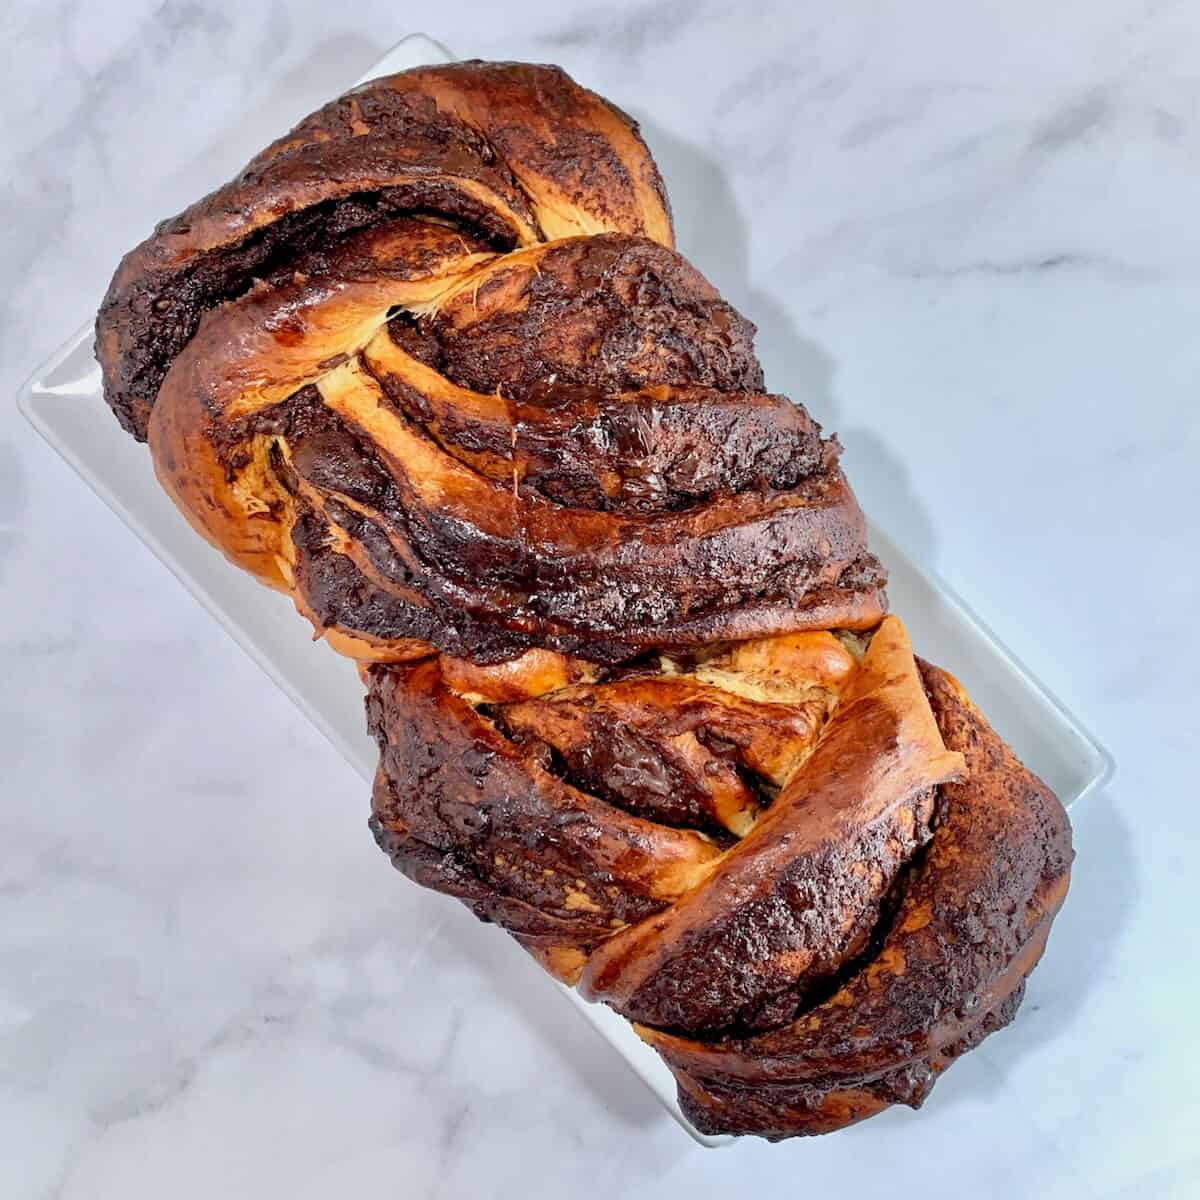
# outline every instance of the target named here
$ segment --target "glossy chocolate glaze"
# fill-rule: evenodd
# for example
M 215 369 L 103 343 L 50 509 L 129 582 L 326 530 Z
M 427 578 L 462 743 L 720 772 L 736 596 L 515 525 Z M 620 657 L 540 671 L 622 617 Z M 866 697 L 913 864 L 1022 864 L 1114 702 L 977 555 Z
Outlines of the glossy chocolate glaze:
M 511 741 L 446 686 L 434 659 L 408 666 L 372 669 L 367 709 L 369 726 L 381 749 L 381 780 L 376 792 L 373 826 L 379 839 L 407 861 L 414 841 L 454 858 L 454 881 L 468 870 L 489 905 L 509 897 L 553 917 L 571 931 L 572 944 L 589 945 L 617 925 L 654 913 L 678 893 L 669 871 L 685 875 L 711 860 L 718 850 L 710 841 L 686 830 L 673 830 L 631 817 L 559 779 L 538 744 Z M 541 933 L 540 914 L 511 927 L 522 934 Z
M 1023 993 L 1024 979 L 1040 957 L 1052 920 L 1065 895 L 1073 853 L 1069 823 L 1053 794 L 1019 763 L 950 677 L 932 665 L 921 663 L 922 678 L 946 746 L 966 756 L 966 778 L 939 788 L 932 843 L 912 874 L 875 955 L 851 974 L 833 996 L 768 1034 L 709 1042 L 647 1030 L 642 1035 L 666 1057 L 680 1081 L 680 1099 L 690 1118 L 703 1130 L 755 1133 L 772 1139 L 838 1128 L 895 1102 L 917 1107 L 949 1062 L 1012 1019 Z
M 125 424 L 144 436 L 158 393 L 168 397 L 154 454 L 160 475 L 193 522 L 241 564 L 290 591 L 316 625 L 353 639 L 365 657 L 414 640 L 487 663 L 539 645 L 610 663 L 657 648 L 836 622 L 864 627 L 882 615 L 884 574 L 867 550 L 861 513 L 837 464 L 838 449 L 800 407 L 764 393 L 750 325 L 680 255 L 641 231 L 671 236 L 652 163 L 626 118 L 554 71 L 474 66 L 394 77 L 336 101 L 258 157 L 236 180 L 161 228 L 120 266 L 97 324 L 108 397 Z M 543 226 L 562 221 L 565 198 L 592 224 L 605 213 L 624 229 L 537 243 Z M 277 494 L 239 520 L 235 509 L 266 483 Z M 529 125 L 518 135 L 502 116 L 523 106 Z M 194 446 L 207 439 L 211 463 L 201 467 Z M 225 496 L 213 505 L 214 472 Z M 588 170 L 573 157 L 588 146 Z
M 361 190 L 284 214 L 280 219 L 221 246 L 194 252 L 179 262 L 114 279 L 97 317 L 96 351 L 104 370 L 105 397 L 123 426 L 140 441 L 146 440 L 149 415 L 164 377 L 180 351 L 194 335 L 204 312 L 246 293 L 256 280 L 287 277 L 297 264 L 313 264 L 347 233 L 379 226 L 404 215 L 427 210 L 460 218 L 468 230 L 501 249 L 514 244 L 514 232 L 456 189 L 439 182 L 416 181 L 402 186 Z M 159 227 L 151 241 L 185 238 L 190 228 L 190 211 Z M 323 169 L 324 157 L 306 165 L 311 173 Z M 220 191 L 200 204 L 214 205 Z
M 725 492 L 784 491 L 823 469 L 827 456 L 818 425 L 804 409 L 781 396 L 662 384 L 608 394 L 602 387 L 558 381 L 537 380 L 511 398 L 495 403 L 455 404 L 368 355 L 368 367 L 390 399 L 454 457 L 494 479 L 515 485 L 519 495 L 539 494 L 566 506 L 601 510 L 650 512 L 685 508 Z M 448 358 L 436 335 L 399 316 L 389 323 L 389 336 L 416 361 L 443 371 Z
M 570 382 L 536 385 L 509 401 L 502 389 L 523 386 L 501 357 L 493 365 L 499 397 L 444 384 L 453 363 L 476 362 L 497 339 L 485 298 L 473 304 L 466 326 L 449 336 L 457 301 L 446 303 L 437 322 L 407 319 L 401 326 L 402 361 L 389 372 L 368 344 L 356 386 L 380 389 L 354 412 L 336 410 L 318 384 L 242 418 L 217 424 L 211 438 L 230 480 L 249 461 L 254 438 L 270 438 L 287 449 L 279 483 L 293 495 L 294 582 L 305 610 L 319 624 L 378 639 L 419 638 L 451 653 L 491 661 L 538 644 L 608 662 L 658 646 L 798 628 L 835 616 L 845 626 L 868 624 L 882 613 L 882 571 L 866 550 L 862 515 L 837 464 L 837 441 L 824 441 L 808 414 L 779 397 L 718 390 L 710 384 L 757 371 L 747 327 L 736 315 L 722 317 L 726 330 L 684 361 L 646 346 L 722 306 L 709 285 L 671 251 L 625 234 L 557 243 L 515 283 L 496 270 L 487 277 L 498 286 L 517 287 L 526 323 L 544 334 L 543 367 L 570 374 Z M 420 274 L 422 258 L 394 257 L 394 240 L 372 232 L 349 237 L 287 281 L 210 314 L 171 381 L 204 391 L 221 347 L 261 346 L 250 332 L 266 325 L 291 342 L 341 298 L 327 280 L 369 275 L 402 282 Z M 613 305 L 625 332 L 607 339 L 604 320 L 587 327 L 606 348 L 601 354 L 578 350 L 581 310 L 561 294 L 583 272 L 597 306 L 645 279 L 673 278 L 669 290 L 648 286 L 644 312 L 628 296 Z M 364 426 L 390 397 L 392 429 L 429 453 L 445 477 L 430 504 L 427 480 L 391 440 Z M 443 391 L 423 397 L 411 364 L 435 370 Z M 232 360 L 217 372 L 213 388 L 237 377 Z M 609 396 L 603 388 L 619 382 L 641 389 Z M 524 305 L 527 284 L 541 299 Z M 356 550 L 329 549 L 340 538 Z
M 754 325 L 725 303 L 704 277 L 675 252 L 652 241 L 623 234 L 609 234 L 554 243 L 532 261 L 521 254 L 497 260 L 477 288 L 460 292 L 425 323 L 441 350 L 439 369 L 457 385 L 522 399 L 544 384 L 580 385 L 605 395 L 651 385 L 701 386 L 732 393 L 762 391 L 763 376 L 753 349 Z
M 538 737 L 552 748 L 561 764 L 561 772 L 595 795 L 662 824 L 696 828 L 718 838 L 738 829 L 740 818 L 752 819 L 769 799 L 768 782 L 754 772 L 768 753 L 789 749 L 795 757 L 811 746 L 824 719 L 824 704 L 820 699 L 791 704 L 755 704 L 690 679 L 661 678 L 634 673 L 613 683 L 564 689 L 549 697 L 505 706 L 496 717 L 506 732 Z
M 776 1138 L 835 1129 L 895 1103 L 918 1105 L 945 1065 L 1012 1018 L 1068 882 L 1071 832 L 1057 800 L 1015 759 L 949 676 L 915 660 L 901 622 L 885 615 L 884 572 L 866 546 L 864 520 L 838 462 L 840 450 L 800 404 L 766 392 L 751 325 L 675 250 L 665 190 L 633 120 L 553 67 L 471 62 L 378 79 L 329 103 L 255 157 L 237 178 L 161 226 L 119 265 L 96 322 L 106 398 L 124 427 L 149 444 L 159 480 L 195 528 L 239 566 L 288 594 L 333 647 L 363 661 L 369 727 L 380 749 L 370 828 L 398 869 L 505 927 L 554 975 L 630 1018 L 676 1073 L 683 1107 L 699 1128 Z
M 833 1130 L 896 1102 L 918 1106 L 944 1067 L 1012 1018 L 1066 888 L 1072 854 L 1069 826 L 1054 796 L 1017 761 L 948 676 L 923 662 L 901 701 L 883 699 L 903 671 L 907 643 L 888 625 L 894 648 L 871 680 L 849 685 L 830 723 L 811 710 L 821 739 L 777 799 L 762 775 L 746 769 L 754 722 L 778 731 L 781 706 L 668 673 L 625 672 L 528 700 L 471 710 L 439 682 L 436 663 L 372 671 L 371 705 L 389 791 L 377 791 L 373 828 L 400 868 L 467 901 L 485 919 L 500 920 L 553 968 L 628 1014 L 677 1073 L 684 1109 L 701 1130 L 783 1137 Z M 633 821 L 707 828 L 719 858 L 701 865 L 679 895 L 626 924 L 615 918 L 612 900 L 627 884 L 620 855 L 601 867 L 571 862 L 586 903 L 577 930 L 502 911 L 502 898 L 525 894 L 475 877 L 467 888 L 458 854 L 440 874 L 430 867 L 422 805 L 493 792 L 493 762 L 480 747 L 525 764 L 496 788 L 508 804 L 551 776 L 573 800 L 553 802 L 560 815 L 582 793 L 607 806 L 614 828 Z M 704 756 L 681 760 L 675 742 L 682 732 L 737 757 L 741 780 L 756 779 L 757 818 L 741 842 L 716 835 L 711 809 L 696 794 L 708 768 Z M 552 850 L 530 845 L 525 860 L 553 867 L 563 852 L 584 853 L 598 841 L 586 821 L 544 815 L 540 829 L 551 831 Z M 641 984 L 615 991 L 605 972 L 629 959 L 613 948 L 634 937 L 659 963 Z M 922 734 L 939 765 L 907 769 L 910 720 L 929 721 L 936 732 Z M 883 784 L 875 822 L 850 810 Z M 538 911 L 566 921 L 561 893 L 534 903 Z M 436 783 L 410 775 L 428 748 Z M 748 873 L 734 867 L 745 851 L 764 865 Z M 611 924 L 600 933 L 590 919 L 593 903 Z M 702 911 L 691 935 L 679 914 Z M 473 763 L 472 782 L 452 779 Z M 720 880 L 741 880 L 722 893 Z
M 98 314 L 96 348 L 104 373 L 105 397 L 124 427 L 141 440 L 162 379 L 207 309 L 243 294 L 255 279 L 266 277 L 312 247 L 406 213 L 428 211 L 453 220 L 503 250 L 544 237 L 538 216 L 518 178 L 541 177 L 608 225 L 671 240 L 664 188 L 632 121 L 552 67 L 466 63 L 375 80 L 317 111 L 251 161 L 237 178 L 166 222 L 122 261 Z M 638 208 L 639 191 L 655 198 L 656 212 Z M 544 130 L 529 127 L 530 115 L 541 113 Z M 603 136 L 594 128 L 597 116 L 607 121 Z

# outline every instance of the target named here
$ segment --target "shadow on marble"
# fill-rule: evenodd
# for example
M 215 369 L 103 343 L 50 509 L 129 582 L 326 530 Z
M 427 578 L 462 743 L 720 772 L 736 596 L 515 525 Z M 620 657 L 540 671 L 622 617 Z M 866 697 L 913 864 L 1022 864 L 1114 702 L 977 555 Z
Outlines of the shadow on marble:
M 839 429 L 835 384 L 838 362 L 822 345 L 798 330 L 793 314 L 776 297 L 754 286 L 750 279 L 747 226 L 722 167 L 702 150 L 667 133 L 634 110 L 666 183 L 674 215 L 677 245 L 733 306 L 757 325 L 756 345 L 769 387 L 804 405 L 828 432 L 837 432 L 846 450 L 844 465 L 851 482 L 870 480 L 870 488 L 860 487 L 860 492 L 887 496 L 887 511 L 871 515 L 925 570 L 936 569 L 937 544 L 932 523 L 912 490 L 908 467 L 868 428 Z

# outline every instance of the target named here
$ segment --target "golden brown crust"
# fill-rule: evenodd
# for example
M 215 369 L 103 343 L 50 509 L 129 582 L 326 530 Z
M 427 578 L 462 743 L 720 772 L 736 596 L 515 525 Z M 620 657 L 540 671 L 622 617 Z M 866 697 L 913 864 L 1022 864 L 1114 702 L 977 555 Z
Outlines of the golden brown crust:
M 605 1001 L 633 1021 L 694 1031 L 743 1025 L 787 994 L 793 1006 L 861 949 L 878 919 L 881 902 L 927 835 L 934 788 L 962 774 L 962 756 L 945 750 L 921 689 L 906 633 L 896 617 L 888 617 L 873 636 L 871 646 L 811 752 L 792 773 L 777 798 L 699 886 L 665 911 L 611 937 L 591 956 L 581 984 L 587 996 Z
M 618 230 L 644 235 L 670 247 L 674 242 L 666 191 L 634 121 L 604 99 L 578 86 L 558 66 L 473 61 L 432 68 L 419 68 L 364 84 L 318 111 L 254 159 L 251 167 L 260 167 L 303 146 L 346 135 L 359 136 L 382 126 L 394 136 L 401 116 L 408 121 L 425 119 L 425 103 L 431 101 L 439 115 L 455 119 L 483 139 L 497 161 L 505 165 L 528 197 L 545 239 Z
M 434 662 L 371 671 L 370 711 L 383 756 L 373 824 L 381 844 L 405 872 L 470 904 L 479 915 L 507 926 L 552 973 L 633 1020 L 676 1073 L 683 1107 L 701 1130 L 781 1137 L 830 1131 L 898 1102 L 917 1106 L 948 1063 L 1012 1018 L 1066 890 L 1072 853 L 1066 816 L 1052 794 L 1015 759 L 949 675 L 914 659 L 901 623 L 891 616 L 871 635 L 863 662 L 830 671 L 833 648 L 783 637 L 738 645 L 694 665 L 664 663 L 658 670 L 580 683 L 547 674 L 544 696 L 469 707 Z M 755 738 L 766 730 L 778 738 L 801 694 L 818 738 L 804 737 L 778 797 L 761 796 L 749 825 L 697 840 L 677 826 L 714 828 L 708 813 L 679 809 L 689 787 L 712 786 L 711 766 L 749 768 L 764 786 Z M 521 879 L 504 876 L 517 842 Z M 681 736 L 700 754 L 680 753 Z
M 236 179 L 156 229 L 118 268 L 97 321 L 97 353 L 104 371 L 105 395 L 127 428 L 143 438 L 158 387 L 172 359 L 191 336 L 199 317 L 213 303 L 232 298 L 271 270 L 279 256 L 417 210 L 433 210 L 475 225 L 500 248 L 531 244 L 544 238 L 616 230 L 647 236 L 670 247 L 672 235 L 664 188 L 634 123 L 554 67 L 513 64 L 465 63 L 420 69 L 372 81 L 318 111 L 250 162 Z
M 663 826 L 628 814 L 560 779 L 536 746 L 512 740 L 448 686 L 435 659 L 402 667 L 376 668 L 370 675 L 368 721 L 382 751 L 373 820 L 376 837 L 403 870 L 434 861 L 444 884 L 425 881 L 457 895 L 470 878 L 472 905 L 480 915 L 492 916 L 492 907 L 515 900 L 537 915 L 503 923 L 526 935 L 543 934 L 546 920 L 571 944 L 587 947 L 619 925 L 660 908 L 692 885 L 717 857 L 720 848 L 699 833 Z
M 401 77 L 337 102 L 249 167 L 238 180 L 164 228 L 120 267 L 98 325 L 118 339 L 100 352 L 113 404 L 127 419 L 136 393 L 159 480 L 195 528 L 239 566 L 291 596 L 319 633 L 359 661 L 406 661 L 420 647 L 491 663 L 541 648 L 610 664 L 653 649 L 824 627 L 869 628 L 884 614 L 883 573 L 866 548 L 863 517 L 837 462 L 838 450 L 802 408 L 764 392 L 750 324 L 721 300 L 713 286 L 671 249 L 657 190 L 635 183 L 653 164 L 621 118 L 560 75 L 475 67 Z M 298 184 L 301 163 L 376 164 L 388 155 L 442 190 L 416 210 L 326 229 L 330 198 Z M 276 240 L 264 276 L 229 298 L 200 289 L 189 271 L 224 277 L 246 265 L 245 224 Z M 541 215 L 502 252 L 493 222 L 509 220 L 517 200 L 496 200 L 506 185 Z M 565 222 L 568 191 L 577 227 L 600 232 L 541 241 L 551 211 Z M 179 304 L 201 313 L 180 347 L 157 326 L 178 330 Z M 542 105 L 518 134 L 508 123 L 522 95 Z M 567 188 L 577 149 L 587 144 L 598 162 Z M 279 229 L 299 213 L 309 225 L 295 248 Z M 496 185 L 491 199 L 478 190 L 485 175 Z
M 196 529 L 239 566 L 288 595 L 333 649 L 358 661 L 379 756 L 370 827 L 399 870 L 505 927 L 552 975 L 629 1017 L 676 1073 L 682 1105 L 700 1129 L 779 1137 L 833 1130 L 897 1102 L 918 1104 L 947 1063 L 1012 1017 L 1067 885 L 1071 835 L 1058 801 L 1019 764 L 947 674 L 915 660 L 901 621 L 885 615 L 884 573 L 866 547 L 864 522 L 830 440 L 802 407 L 766 391 L 749 323 L 674 249 L 666 193 L 633 121 L 553 67 L 470 62 L 378 79 L 331 102 L 258 155 L 235 180 L 162 226 L 120 264 L 96 323 L 107 398 L 123 425 L 149 443 L 159 480 Z
M 1052 920 L 1065 897 L 1073 854 L 1067 817 L 1053 794 L 1018 762 L 951 677 L 927 663 L 921 671 L 946 747 L 966 756 L 966 778 L 941 786 L 932 843 L 910 879 L 878 951 L 827 1000 L 784 1027 L 750 1038 L 707 1043 L 650 1029 L 638 1030 L 675 1070 L 684 1109 L 700 1129 L 758 1134 L 772 1138 L 830 1131 L 898 1102 L 918 1107 L 942 1069 L 1013 1016 L 1027 977 L 1042 953 Z

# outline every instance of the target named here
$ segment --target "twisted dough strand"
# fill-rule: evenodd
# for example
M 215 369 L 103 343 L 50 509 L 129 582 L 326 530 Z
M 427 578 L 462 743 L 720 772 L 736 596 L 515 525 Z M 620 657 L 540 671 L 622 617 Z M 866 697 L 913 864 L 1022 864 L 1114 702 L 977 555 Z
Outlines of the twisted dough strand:
M 159 228 L 119 266 L 96 323 L 106 396 L 123 425 L 149 444 L 159 480 L 195 528 L 239 566 L 288 595 L 333 648 L 361 661 L 370 727 L 381 749 L 370 826 L 397 868 L 505 926 L 555 976 L 627 1016 L 676 1072 L 682 1103 L 699 1127 L 780 1137 L 834 1129 L 897 1101 L 917 1105 L 949 1061 L 1011 1018 L 1068 884 L 1071 832 L 1056 800 L 1014 758 L 950 677 L 915 660 L 900 619 L 885 615 L 884 574 L 867 548 L 863 519 L 830 440 L 802 406 L 766 391 L 749 324 L 674 249 L 665 189 L 632 120 L 552 67 L 467 62 L 375 80 L 324 107 L 256 157 L 236 179 Z

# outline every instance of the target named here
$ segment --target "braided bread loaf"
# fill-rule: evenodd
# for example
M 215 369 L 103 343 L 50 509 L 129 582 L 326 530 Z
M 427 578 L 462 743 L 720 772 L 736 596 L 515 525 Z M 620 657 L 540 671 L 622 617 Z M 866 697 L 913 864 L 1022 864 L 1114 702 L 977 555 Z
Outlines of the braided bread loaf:
M 674 250 L 666 192 L 634 122 L 551 66 L 465 63 L 378 79 L 325 106 L 256 157 L 236 179 L 159 228 L 120 264 L 96 322 L 106 398 L 125 428 L 149 444 L 159 479 L 195 528 L 234 562 L 289 595 L 333 648 L 359 660 L 380 755 L 371 827 L 398 868 L 504 926 L 556 976 L 628 1017 L 675 1071 L 684 1108 L 700 1129 L 779 1137 L 835 1129 L 898 1101 L 916 1106 L 947 1063 L 1012 1017 L 1066 889 L 1072 853 L 1067 819 L 1052 794 L 1011 755 L 950 675 L 915 659 L 900 619 L 885 615 L 884 573 L 866 546 L 862 515 L 838 463 L 839 448 L 799 405 L 765 391 L 750 325 Z

